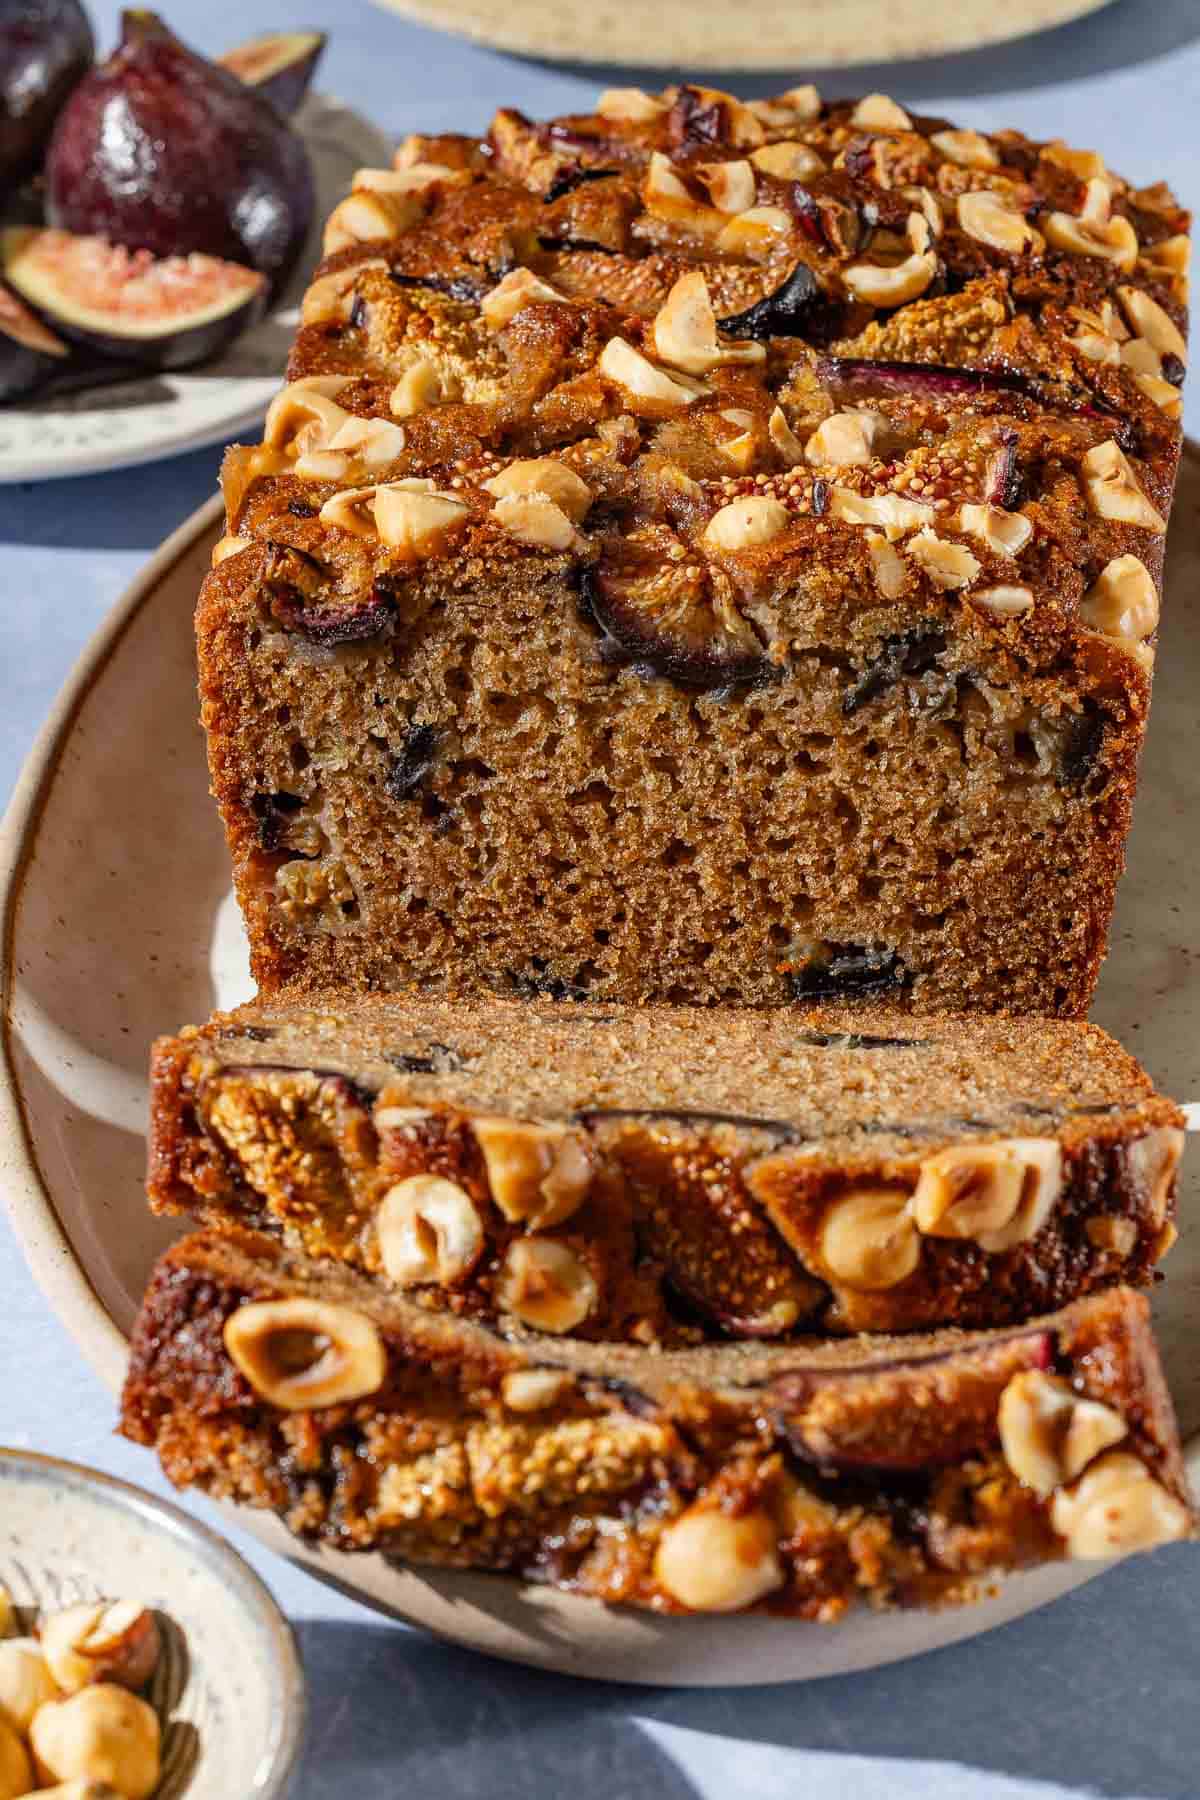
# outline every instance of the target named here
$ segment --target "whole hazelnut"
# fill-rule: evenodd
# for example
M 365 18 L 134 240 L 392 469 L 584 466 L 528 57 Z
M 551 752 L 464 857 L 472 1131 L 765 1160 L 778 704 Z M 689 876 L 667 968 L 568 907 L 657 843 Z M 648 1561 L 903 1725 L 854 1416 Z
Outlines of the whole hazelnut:
M 40 1627 L 41 1648 L 54 1683 L 67 1695 L 96 1682 L 114 1682 L 131 1689 L 141 1688 L 149 1679 L 160 1655 L 161 1641 L 157 1624 L 151 1612 L 131 1601 L 101 1601 L 76 1605 L 48 1616 Z
M 34 1639 L 13 1638 L 0 1643 L 0 1718 L 23 1735 L 27 1734 L 34 1714 L 40 1706 L 59 1697 L 59 1692 L 47 1666 L 40 1646 Z
M 64 1699 L 40 1707 L 32 1722 L 30 1741 L 42 1785 L 74 1780 L 108 1782 L 124 1800 L 148 1800 L 160 1778 L 160 1731 L 158 1718 L 150 1706 L 123 1687 L 101 1682 Z

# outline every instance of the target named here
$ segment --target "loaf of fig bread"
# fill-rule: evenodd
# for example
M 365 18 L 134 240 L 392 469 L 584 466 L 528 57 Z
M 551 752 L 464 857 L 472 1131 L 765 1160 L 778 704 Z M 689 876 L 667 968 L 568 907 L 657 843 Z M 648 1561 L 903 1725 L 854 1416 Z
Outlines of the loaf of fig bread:
M 1109 1557 L 1191 1535 L 1193 1526 L 1176 1429 L 1142 1299 L 1122 1287 L 1011 1331 L 667 1351 L 536 1338 L 509 1343 L 476 1323 L 431 1314 L 360 1277 L 295 1258 L 265 1236 L 200 1234 L 181 1241 L 158 1264 L 136 1328 L 120 1429 L 155 1450 L 172 1482 L 276 1512 L 300 1537 L 343 1550 L 380 1549 L 412 1561 L 505 1571 L 604 1600 L 675 1612 L 755 1610 L 833 1621 L 857 1599 L 909 1606 L 970 1600 L 994 1572 L 1063 1557 Z
M 149 1196 L 156 1211 L 193 1213 L 215 1231 L 253 1227 L 318 1260 L 344 1262 L 422 1304 L 512 1331 L 682 1347 L 716 1337 L 1015 1323 L 1116 1282 L 1147 1284 L 1171 1241 L 1183 1118 L 1126 1053 L 1095 1026 L 1062 1021 L 951 1020 L 860 1010 L 848 1032 L 843 1009 L 594 1008 L 575 1002 L 302 995 L 254 1003 L 154 1046 Z
M 602 1000 L 759 1004 L 868 995 L 919 1011 L 994 1010 L 1082 1015 L 1104 950 L 1147 716 L 1166 527 L 1180 443 L 1188 218 L 1163 184 L 1135 190 L 1094 152 L 912 116 L 883 96 L 827 105 L 808 87 L 756 104 L 686 84 L 658 94 L 607 92 L 594 115 L 538 124 L 503 110 L 485 138 L 413 138 L 337 207 L 263 444 L 229 452 L 223 474 L 228 523 L 197 610 L 202 701 L 211 765 L 260 983 L 395 989 L 411 982 Z

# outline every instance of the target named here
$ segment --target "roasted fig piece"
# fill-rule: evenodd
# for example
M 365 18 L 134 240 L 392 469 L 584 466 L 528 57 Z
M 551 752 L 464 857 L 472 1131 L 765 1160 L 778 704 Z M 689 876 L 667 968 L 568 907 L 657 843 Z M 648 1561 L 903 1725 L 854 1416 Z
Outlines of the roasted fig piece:
M 774 672 L 753 629 L 735 606 L 726 576 L 698 555 L 693 561 L 671 559 L 669 552 L 679 544 L 667 527 L 650 526 L 633 536 L 610 539 L 598 563 L 582 575 L 582 594 L 585 605 L 621 659 L 636 663 L 685 687 L 716 689 L 767 681 Z
M 722 331 L 736 338 L 765 339 L 773 336 L 788 337 L 821 342 L 836 334 L 844 314 L 844 306 L 830 298 L 811 269 L 799 261 L 780 287 L 742 312 L 719 321 Z
M 326 33 L 316 31 L 291 31 L 258 36 L 223 54 L 217 61 L 241 81 L 267 98 L 287 117 L 294 113 L 307 93 L 327 41 Z
M 0 192 L 6 196 L 38 166 L 60 109 L 93 62 L 94 42 L 91 26 L 78 0 L 6 0 L 0 8 Z
M 9 288 L 0 285 L 0 402 L 30 391 L 62 365 L 69 353 L 68 346 L 42 323 Z
M 807 941 L 794 946 L 783 966 L 788 974 L 794 997 L 799 1000 L 840 999 L 880 994 L 907 984 L 909 975 L 902 960 L 895 951 L 884 946 L 844 944 L 821 941 Z
M 80 234 L 100 234 L 117 243 L 162 257 L 195 253 L 243 264 L 265 274 L 276 287 L 290 270 L 304 242 L 315 204 L 311 171 L 304 146 L 269 100 L 180 43 L 152 12 L 126 12 L 119 50 L 80 83 L 60 116 L 47 154 L 46 173 L 49 223 Z
M 218 353 L 260 315 L 266 300 L 266 278 L 246 268 L 198 255 L 157 260 L 146 251 L 131 252 L 95 237 L 79 237 L 59 230 L 13 227 L 0 234 L 0 273 L 21 299 L 68 338 L 126 362 L 158 369 L 187 368 Z

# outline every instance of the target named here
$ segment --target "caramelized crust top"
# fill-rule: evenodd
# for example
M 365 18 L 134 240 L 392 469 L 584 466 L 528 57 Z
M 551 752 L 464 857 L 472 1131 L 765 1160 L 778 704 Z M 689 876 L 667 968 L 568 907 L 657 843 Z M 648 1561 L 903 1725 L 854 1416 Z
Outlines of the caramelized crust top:
M 265 582 L 283 622 L 320 642 L 353 641 L 371 610 L 394 607 L 432 558 L 464 582 L 523 558 L 560 560 L 615 657 L 644 657 L 686 686 L 762 680 L 785 664 L 814 606 L 914 604 L 1053 656 L 1065 635 L 1136 690 L 1152 660 L 1162 546 L 1180 440 L 1189 219 L 1163 184 L 1135 191 L 1096 154 L 1003 131 L 986 136 L 908 113 L 882 95 L 826 105 L 810 87 L 751 104 L 686 83 L 655 96 L 624 88 L 602 94 L 596 113 L 539 124 L 502 109 L 484 141 L 455 135 L 407 139 L 390 170 L 363 170 L 326 225 L 325 250 L 262 447 L 230 451 L 224 470 L 231 580 Z

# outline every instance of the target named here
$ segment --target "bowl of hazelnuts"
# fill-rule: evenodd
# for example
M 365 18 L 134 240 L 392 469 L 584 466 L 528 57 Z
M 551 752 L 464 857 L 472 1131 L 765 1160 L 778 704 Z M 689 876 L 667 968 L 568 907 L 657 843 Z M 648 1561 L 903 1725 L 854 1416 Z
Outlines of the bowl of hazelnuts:
M 0 1800 L 272 1800 L 285 1794 L 300 1746 L 304 1716 L 303 1677 L 291 1630 L 261 1580 L 222 1539 L 179 1509 L 112 1477 L 55 1459 L 0 1448 Z

